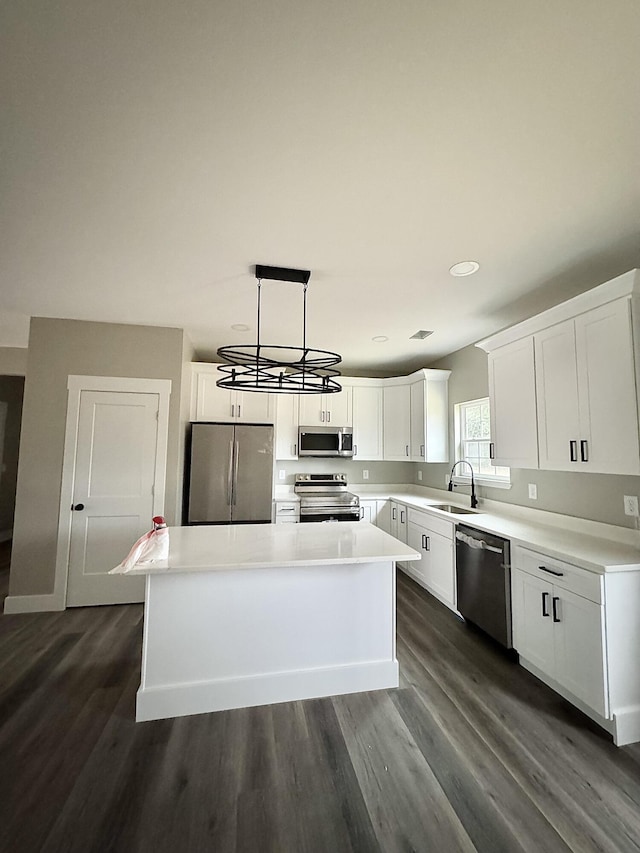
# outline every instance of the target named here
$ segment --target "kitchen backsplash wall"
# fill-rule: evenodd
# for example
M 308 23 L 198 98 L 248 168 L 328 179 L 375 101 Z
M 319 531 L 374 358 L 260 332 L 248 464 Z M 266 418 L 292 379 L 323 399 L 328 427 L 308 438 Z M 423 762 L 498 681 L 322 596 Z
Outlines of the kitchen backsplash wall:
M 295 475 L 299 473 L 344 473 L 347 477 L 347 482 L 351 484 L 359 484 L 412 483 L 415 476 L 414 470 L 415 466 L 411 463 L 383 461 L 356 461 L 351 459 L 335 458 L 306 458 L 294 461 L 276 461 L 275 485 L 294 485 Z M 280 480 L 278 474 L 281 470 L 285 470 L 285 480 Z M 363 478 L 363 470 L 368 470 L 368 479 Z
M 485 487 L 479 487 L 479 495 L 492 500 L 534 508 L 631 528 L 636 526 L 635 519 L 624 515 L 623 495 L 640 495 L 640 477 L 517 469 L 511 468 L 512 488 L 508 490 Z M 456 403 L 488 396 L 488 378 L 487 353 L 474 346 L 468 346 L 428 366 L 452 371 L 449 382 L 450 428 L 450 448 L 451 464 L 413 464 L 413 484 L 418 482 L 418 470 L 422 471 L 423 478 L 420 484 L 443 489 L 446 477 L 454 460 L 453 408 Z M 528 499 L 528 483 L 537 485 L 537 500 Z M 460 487 L 456 493 L 468 494 L 469 488 Z

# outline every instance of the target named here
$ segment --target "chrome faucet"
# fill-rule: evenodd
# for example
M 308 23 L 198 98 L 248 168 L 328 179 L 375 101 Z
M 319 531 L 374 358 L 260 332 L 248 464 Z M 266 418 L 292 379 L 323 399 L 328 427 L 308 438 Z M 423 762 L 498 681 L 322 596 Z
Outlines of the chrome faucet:
M 453 491 L 454 486 L 453 481 L 453 476 L 456 466 L 463 463 L 469 466 L 471 473 L 471 508 L 476 508 L 478 504 L 478 500 L 475 493 L 474 473 L 472 465 L 468 461 L 463 459 L 455 462 L 451 469 L 448 487 L 448 491 Z

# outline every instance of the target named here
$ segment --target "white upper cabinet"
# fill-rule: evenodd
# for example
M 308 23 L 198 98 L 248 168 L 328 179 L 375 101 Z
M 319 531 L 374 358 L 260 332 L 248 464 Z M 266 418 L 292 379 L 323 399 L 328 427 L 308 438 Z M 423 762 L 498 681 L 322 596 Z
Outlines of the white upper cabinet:
M 390 385 L 384 387 L 384 460 L 410 461 L 411 428 L 410 405 L 410 385 L 406 384 Z
M 212 421 L 268 423 L 274 423 L 275 407 L 273 403 L 273 395 L 266 393 L 242 392 L 219 388 L 215 383 L 221 376 L 217 369 L 217 364 L 193 363 L 192 368 L 192 390 L 191 421 Z
M 525 468 L 535 466 L 534 437 L 537 424 L 539 468 L 544 469 L 635 475 L 640 474 L 640 453 L 637 381 L 640 364 L 640 273 L 633 270 L 478 344 L 489 353 L 489 371 L 492 423 L 496 463 Z M 531 388 L 532 372 L 535 379 L 535 395 Z M 533 345 L 533 365 L 531 361 L 531 341 Z
M 448 372 L 441 376 L 433 371 L 425 371 L 426 377 L 411 383 L 410 388 L 410 461 L 419 462 L 448 462 Z
M 383 460 L 383 388 L 376 385 L 355 385 L 352 390 L 354 449 L 354 458 L 361 460 Z
M 325 426 L 330 425 L 339 427 L 352 426 L 351 387 L 345 386 L 342 391 L 330 394 L 307 394 L 299 396 L 299 422 L 301 426 Z
M 630 301 L 622 299 L 609 303 L 535 335 L 541 467 L 556 470 L 582 470 L 601 473 L 640 474 L 640 457 Z
M 288 394 L 278 394 L 275 401 L 276 409 L 275 434 L 275 458 L 279 460 L 290 460 L 298 458 L 298 395 Z
M 538 446 L 533 336 L 499 347 L 488 356 L 490 409 L 493 464 L 499 466 L 508 466 L 518 468 L 538 468 Z

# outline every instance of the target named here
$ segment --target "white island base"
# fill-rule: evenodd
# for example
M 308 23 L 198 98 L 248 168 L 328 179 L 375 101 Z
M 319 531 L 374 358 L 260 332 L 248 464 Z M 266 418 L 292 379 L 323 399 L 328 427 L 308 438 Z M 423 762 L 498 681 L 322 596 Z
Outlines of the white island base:
M 137 568 L 133 573 L 147 573 L 141 686 L 137 695 L 136 721 L 142 721 L 339 694 L 395 687 L 400 683 L 395 640 L 395 560 L 419 559 L 419 554 L 366 522 L 320 525 L 258 525 L 170 528 L 170 555 L 167 563 Z

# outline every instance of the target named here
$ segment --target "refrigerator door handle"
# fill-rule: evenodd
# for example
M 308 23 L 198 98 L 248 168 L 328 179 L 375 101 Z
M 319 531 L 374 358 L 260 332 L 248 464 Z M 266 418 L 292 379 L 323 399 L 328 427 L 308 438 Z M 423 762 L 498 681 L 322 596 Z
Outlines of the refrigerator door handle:
M 239 447 L 239 443 L 237 440 L 235 443 L 235 450 L 233 466 L 233 490 L 232 505 L 236 505 L 237 500 L 238 472 L 239 454 L 240 452 Z
M 233 478 L 234 470 L 233 466 L 234 460 L 233 452 L 234 446 L 234 441 L 229 441 L 229 461 L 228 466 L 227 489 L 227 504 L 231 507 L 233 499 Z

